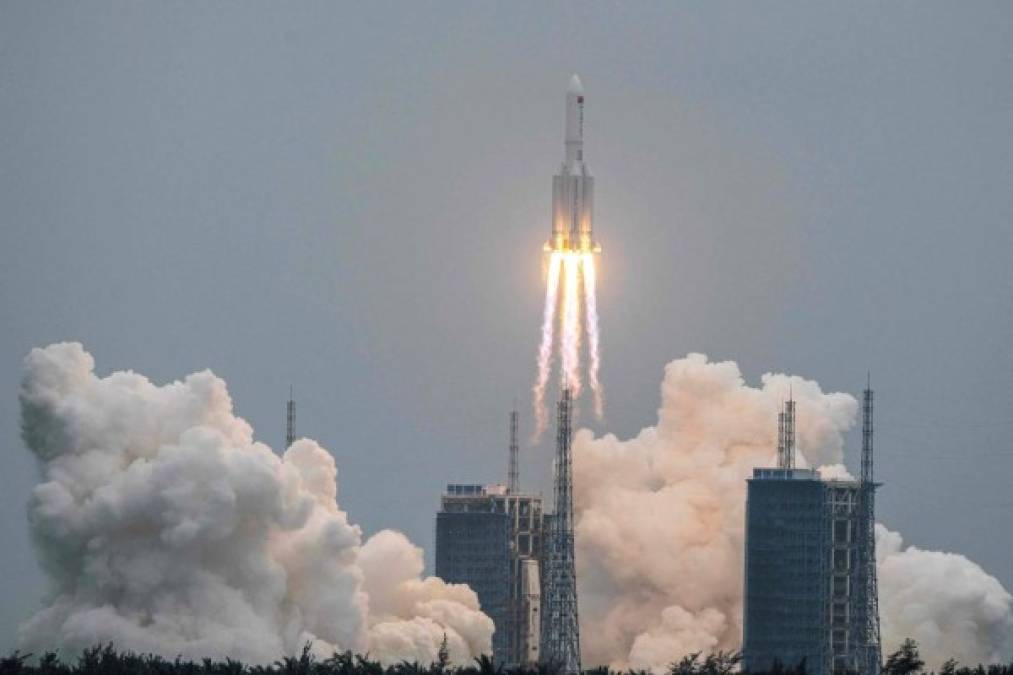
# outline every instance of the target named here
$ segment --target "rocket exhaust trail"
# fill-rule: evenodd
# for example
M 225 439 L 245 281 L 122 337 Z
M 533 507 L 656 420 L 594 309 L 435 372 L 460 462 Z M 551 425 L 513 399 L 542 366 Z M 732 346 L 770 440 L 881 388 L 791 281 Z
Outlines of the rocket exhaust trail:
M 564 267 L 563 311 L 562 350 L 562 386 L 569 389 L 574 399 L 579 397 L 581 388 L 580 367 L 580 341 L 579 272 L 579 258 L 576 254 L 568 253 L 563 257 Z
M 536 423 L 535 438 L 539 437 L 545 430 L 548 422 L 544 403 L 544 395 L 550 372 L 554 341 L 554 331 L 555 315 L 558 298 L 558 288 L 560 275 L 561 257 L 560 253 L 553 253 L 550 259 L 546 287 L 546 296 L 543 317 L 541 343 L 538 355 L 538 377 L 533 390 Z
M 592 254 L 584 253 L 581 260 L 583 280 L 589 358 L 588 379 L 594 398 L 594 409 L 596 418 L 600 421 L 603 417 L 603 393 L 598 374 L 600 364 L 598 318 L 596 304 L 596 277 L 595 262 Z

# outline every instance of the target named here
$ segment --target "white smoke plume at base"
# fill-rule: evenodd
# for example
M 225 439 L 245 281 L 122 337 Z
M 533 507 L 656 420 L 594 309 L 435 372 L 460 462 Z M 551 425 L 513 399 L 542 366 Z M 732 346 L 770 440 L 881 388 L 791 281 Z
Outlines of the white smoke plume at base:
M 476 596 L 469 588 L 422 577 L 422 552 L 397 532 L 383 531 L 366 541 L 337 504 L 337 470 L 332 456 L 310 439 L 297 440 L 281 457 L 253 439 L 252 427 L 235 414 L 224 382 L 207 370 L 161 387 L 130 371 L 97 378 L 92 358 L 79 343 L 66 343 L 33 350 L 27 358 L 21 396 L 23 437 L 40 462 L 42 478 L 29 503 L 30 528 L 52 589 L 44 608 L 22 625 L 21 644 L 27 650 L 61 649 L 67 655 L 98 643 L 112 642 L 121 648 L 173 657 L 230 657 L 263 664 L 299 651 L 308 640 L 320 655 L 346 649 L 369 654 L 387 663 L 405 659 L 432 662 L 446 633 L 451 660 L 462 664 L 491 649 L 492 621 L 479 610 Z
M 710 363 L 702 354 L 691 354 L 666 366 L 657 426 L 643 429 L 637 437 L 622 441 L 611 435 L 595 439 L 587 429 L 577 433 L 574 445 L 574 474 L 577 557 L 582 633 L 596 639 L 583 641 L 585 663 L 605 663 L 617 668 L 649 668 L 659 672 L 689 652 L 740 649 L 741 636 L 745 483 L 754 466 L 772 466 L 776 459 L 776 415 L 791 386 L 797 405 L 799 466 L 819 466 L 826 476 L 843 477 L 843 433 L 854 424 L 858 404 L 849 394 L 824 393 L 815 382 L 784 375 L 764 375 L 760 388 L 746 385 L 735 362 Z M 931 668 L 951 654 L 968 662 L 993 661 L 1007 649 L 1013 620 L 1013 602 L 1001 584 L 963 556 L 900 549 L 900 542 L 884 541 L 881 529 L 879 558 L 882 632 L 885 652 L 895 648 L 905 636 L 920 641 Z
M 895 649 L 904 635 L 918 639 L 921 655 L 931 667 L 938 668 L 946 659 L 953 658 L 962 664 L 992 663 L 1009 660 L 1013 649 L 1013 599 L 999 581 L 984 571 L 979 565 L 959 554 L 922 550 L 914 546 L 904 547 L 900 534 L 877 524 L 876 533 L 881 615 L 889 619 L 889 633 L 883 637 L 887 648 Z

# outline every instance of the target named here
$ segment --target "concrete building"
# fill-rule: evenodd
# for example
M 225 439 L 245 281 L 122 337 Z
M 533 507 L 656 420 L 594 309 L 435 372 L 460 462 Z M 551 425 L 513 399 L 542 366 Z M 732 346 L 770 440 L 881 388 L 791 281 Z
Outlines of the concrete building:
M 805 657 L 810 675 L 828 675 L 847 672 L 869 675 L 867 662 L 869 610 L 863 561 L 862 483 L 858 481 L 823 481 L 814 470 L 791 468 L 757 468 L 748 483 L 746 514 L 744 626 L 744 667 L 749 670 L 768 670 L 776 661 L 793 666 Z
M 437 576 L 450 583 L 466 583 L 477 593 L 482 610 L 495 622 L 496 628 L 493 638 L 494 657 L 500 661 L 506 653 L 506 634 L 501 629 L 507 622 L 510 587 L 507 582 L 511 567 L 509 544 L 509 520 L 506 511 L 496 509 L 496 503 L 483 485 L 458 485 L 450 484 L 442 498 L 436 521 L 435 571 Z
M 873 391 L 868 386 L 863 393 L 861 480 L 823 480 L 815 470 L 795 468 L 795 402 L 789 398 L 778 418 L 778 468 L 757 468 L 748 482 L 746 512 L 743 667 L 747 670 L 768 670 L 777 662 L 792 667 L 804 659 L 811 675 L 880 675 L 881 657 L 874 533 L 876 484 L 873 477 Z
M 436 575 L 449 583 L 467 583 L 477 594 L 483 611 L 494 621 L 496 628 L 493 638 L 493 656 L 498 664 L 536 664 L 539 655 L 540 589 L 540 559 L 544 534 L 542 496 L 513 493 L 504 485 L 450 484 L 442 497 L 436 523 Z

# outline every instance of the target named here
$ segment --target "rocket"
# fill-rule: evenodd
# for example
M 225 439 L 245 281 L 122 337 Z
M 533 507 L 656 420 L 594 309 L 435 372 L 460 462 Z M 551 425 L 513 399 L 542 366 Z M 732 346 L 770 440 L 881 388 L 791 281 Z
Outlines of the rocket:
M 583 158 L 583 121 L 584 97 L 582 83 L 575 73 L 569 83 L 566 94 L 565 157 L 558 174 L 553 177 L 552 226 L 551 237 L 545 245 L 545 251 L 588 252 L 600 252 L 600 247 L 592 240 L 593 206 L 593 191 L 594 181 Z

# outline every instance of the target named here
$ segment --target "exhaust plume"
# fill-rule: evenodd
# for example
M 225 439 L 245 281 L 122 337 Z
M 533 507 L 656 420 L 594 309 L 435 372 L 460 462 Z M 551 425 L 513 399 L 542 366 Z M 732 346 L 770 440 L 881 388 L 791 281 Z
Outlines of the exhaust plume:
M 538 437 L 543 433 L 548 423 L 544 400 L 545 392 L 551 370 L 554 341 L 554 330 L 561 264 L 557 253 L 553 253 L 549 260 L 548 272 L 546 282 L 546 295 L 543 313 L 543 322 L 541 332 L 541 341 L 537 359 L 538 371 L 536 382 L 533 388 L 533 402 L 536 424 L 534 436 Z
M 28 505 L 30 529 L 51 588 L 44 607 L 22 626 L 21 643 L 29 650 L 60 649 L 69 654 L 102 642 L 172 658 L 231 657 L 264 664 L 299 650 L 309 640 L 320 655 L 346 649 L 371 654 L 387 663 L 403 659 L 433 662 L 445 632 L 451 659 L 461 664 L 490 651 L 493 626 L 469 588 L 422 576 L 422 552 L 398 532 L 383 531 L 366 540 L 337 503 L 337 469 L 331 455 L 312 440 L 299 439 L 280 457 L 254 438 L 250 424 L 235 415 L 225 383 L 207 370 L 160 387 L 132 371 L 96 377 L 93 358 L 78 343 L 63 343 L 30 352 L 20 395 L 23 439 L 39 461 L 41 476 Z
M 589 355 L 588 374 L 589 383 L 594 397 L 594 410 L 596 418 L 601 422 L 604 414 L 604 404 L 602 387 L 599 380 L 600 359 L 599 346 L 600 341 L 596 300 L 596 274 L 594 256 L 586 253 L 582 255 L 581 266 L 584 284 L 584 301 L 586 309 L 586 329 L 588 337 L 588 351 Z
M 570 388 L 573 399 L 579 398 L 581 389 L 580 364 L 580 348 L 581 344 L 579 290 L 580 275 L 579 258 L 573 253 L 563 256 L 564 276 L 562 319 L 562 371 L 561 376 L 562 386 Z
M 823 392 L 816 382 L 778 374 L 764 374 L 759 387 L 747 386 L 735 362 L 711 362 L 699 353 L 668 363 L 662 384 L 658 423 L 623 441 L 610 434 L 595 439 L 589 430 L 578 431 L 573 444 L 577 558 L 583 633 L 596 639 L 584 642 L 584 662 L 623 668 L 648 668 L 660 672 L 689 652 L 739 649 L 741 644 L 745 482 L 754 467 L 775 465 L 777 412 L 791 389 L 797 406 L 798 466 L 819 468 L 824 476 L 847 477 L 843 464 L 844 433 L 854 424 L 858 403 L 848 394 Z M 1013 626 L 1013 601 L 999 582 L 962 556 L 900 548 L 900 537 L 879 527 L 879 587 L 884 653 L 894 649 L 904 637 L 912 636 L 922 644 L 931 667 L 951 654 L 972 662 L 1000 659 Z
M 558 349 L 561 363 L 560 374 L 560 386 L 569 389 L 574 400 L 580 397 L 582 386 L 581 370 L 582 344 L 581 312 L 583 302 L 584 328 L 587 334 L 588 379 L 593 394 L 595 415 L 601 420 L 603 413 L 603 394 L 598 375 L 600 364 L 600 336 L 596 303 L 596 279 L 594 254 L 590 252 L 552 250 L 549 254 L 545 303 L 540 346 L 537 359 L 538 371 L 533 391 L 533 404 L 536 422 L 534 438 L 538 439 L 547 427 L 548 420 L 545 403 L 545 393 L 552 367 L 552 359 L 556 342 L 555 327 L 557 312 L 559 324 Z

